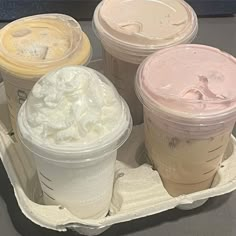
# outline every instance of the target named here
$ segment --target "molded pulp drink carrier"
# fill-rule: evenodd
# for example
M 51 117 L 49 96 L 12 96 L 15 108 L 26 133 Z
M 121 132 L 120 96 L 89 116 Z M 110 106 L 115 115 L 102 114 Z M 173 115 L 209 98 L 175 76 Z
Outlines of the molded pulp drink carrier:
M 23 213 L 32 221 L 40 226 L 59 231 L 65 231 L 70 228 L 82 234 L 91 235 L 100 234 L 112 225 L 155 214 L 177 207 L 184 209 L 192 209 L 202 204 L 209 198 L 228 193 L 236 189 L 236 152 L 235 154 L 236 140 L 232 138 L 225 155 L 225 159 L 220 169 L 215 177 L 212 188 L 210 189 L 188 195 L 185 195 L 174 198 L 169 195 L 164 188 L 160 178 L 158 172 L 153 170 L 145 157 L 143 127 L 142 125 L 134 127 L 133 131 L 128 141 L 118 152 L 118 159 L 116 163 L 116 172 L 112 202 L 108 216 L 98 219 L 79 219 L 62 206 L 47 206 L 42 204 L 41 191 L 33 161 L 29 163 L 27 155 L 18 144 L 14 142 L 10 134 L 11 130 L 3 84 L 0 84 L 0 155 L 3 163 L 14 189 L 16 198 Z

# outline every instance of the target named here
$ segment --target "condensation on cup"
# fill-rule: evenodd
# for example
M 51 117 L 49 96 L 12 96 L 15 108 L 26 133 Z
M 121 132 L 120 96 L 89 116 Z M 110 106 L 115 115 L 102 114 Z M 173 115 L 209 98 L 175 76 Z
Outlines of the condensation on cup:
M 89 62 L 91 55 L 91 48 L 89 40 L 85 33 L 82 30 L 78 22 L 69 16 L 61 14 L 44 14 L 27 17 L 17 20 L 9 24 L 0 30 L 0 38 L 1 42 L 0 47 L 0 68 L 5 87 L 13 130 L 16 131 L 16 120 L 19 109 L 26 99 L 28 94 L 37 80 L 42 76 L 52 70 L 67 65 L 84 65 Z
M 101 41 L 103 48 L 104 72 L 107 77 L 112 81 L 119 92 L 126 100 L 130 108 L 133 121 L 135 125 L 139 124 L 143 122 L 143 115 L 142 106 L 135 94 L 134 87 L 134 81 L 138 66 L 146 57 L 158 50 L 179 44 L 187 43 L 191 43 L 197 34 L 198 28 L 197 16 L 191 7 L 185 2 L 181 0 L 133 0 L 129 1 L 121 0 L 107 0 L 101 2 L 96 8 L 93 19 L 93 25 L 95 33 Z
M 132 127 L 132 121 L 128 106 L 118 93 L 110 81 L 101 74 L 94 70 L 81 66 L 65 67 L 46 75 L 36 83 L 26 101 L 22 106 L 18 114 L 18 136 L 25 149 L 29 151 L 31 158 L 35 160 L 37 171 L 43 194 L 44 203 L 48 205 L 61 205 L 80 218 L 97 218 L 106 216 L 109 210 L 113 187 L 115 164 L 117 153 L 117 149 L 126 141 L 130 134 Z
M 211 187 L 214 177 L 220 166 L 233 129 L 236 118 L 236 91 L 235 84 L 236 60 L 233 56 L 214 48 L 206 46 L 191 44 L 193 45 L 183 45 L 177 46 L 157 52 L 145 60 L 141 65 L 138 71 L 136 81 L 136 91 L 138 96 L 144 107 L 145 141 L 147 153 L 154 166 L 158 171 L 168 192 L 173 196 L 177 196 L 203 190 Z

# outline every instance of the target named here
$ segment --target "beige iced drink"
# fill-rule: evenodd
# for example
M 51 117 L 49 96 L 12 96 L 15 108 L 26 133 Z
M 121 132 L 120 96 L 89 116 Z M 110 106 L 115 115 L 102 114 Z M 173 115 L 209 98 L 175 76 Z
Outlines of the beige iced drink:
M 126 100 L 130 108 L 134 124 L 138 124 L 142 123 L 143 119 L 142 105 L 137 98 L 134 89 L 134 80 L 138 66 L 147 56 L 160 49 L 178 44 L 191 42 L 197 34 L 197 17 L 193 10 L 188 4 L 181 0 L 163 0 L 159 1 L 145 0 L 133 0 L 129 1 L 121 0 L 107 0 L 99 4 L 94 14 L 94 24 L 95 30 L 103 45 L 104 70 L 105 74 L 114 84 L 120 93 Z
M 35 83 L 42 75 L 56 68 L 66 65 L 83 65 L 87 63 L 90 58 L 91 52 L 91 48 L 89 40 L 82 30 L 78 22 L 69 16 L 60 14 L 44 14 L 23 18 L 13 22 L 4 27 L 0 32 L 0 38 L 1 42 L 0 47 L 0 63 L 1 73 L 4 81 L 13 129 L 15 130 L 16 119 L 17 113 L 21 105 L 26 99 L 29 92 Z
M 132 122 L 128 107 L 124 100 L 118 94 L 111 82 L 102 75 L 94 70 L 80 66 L 69 66 L 52 72 L 46 75 L 35 84 L 27 100 L 20 109 L 18 116 L 19 137 L 24 147 L 30 151 L 30 157 L 35 160 L 39 178 L 43 193 L 44 203 L 50 205 L 60 204 L 65 207 L 80 218 L 93 218 L 104 217 L 108 212 L 112 195 L 113 183 L 117 150 L 126 140 L 131 132 Z
M 210 187 L 216 172 L 220 165 L 230 137 L 236 118 L 236 91 L 235 87 L 236 59 L 230 55 L 223 52 L 217 49 L 200 45 L 183 45 L 160 51 L 151 56 L 141 65 L 137 76 L 136 85 L 136 90 L 144 106 L 145 140 L 146 149 L 149 157 L 160 174 L 167 190 L 172 196 L 176 196 L 206 189 Z

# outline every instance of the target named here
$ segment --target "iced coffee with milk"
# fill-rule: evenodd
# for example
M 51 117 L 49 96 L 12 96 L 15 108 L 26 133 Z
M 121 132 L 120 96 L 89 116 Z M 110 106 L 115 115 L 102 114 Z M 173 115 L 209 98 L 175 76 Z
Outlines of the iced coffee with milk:
M 13 129 L 15 130 L 16 119 L 17 113 L 21 105 L 26 99 L 29 92 L 37 80 L 46 73 L 54 69 L 67 65 L 84 65 L 89 61 L 91 54 L 91 48 L 89 40 L 86 35 L 82 30 L 78 22 L 69 16 L 60 14 L 45 14 L 41 15 L 31 16 L 17 20 L 9 24 L 0 30 L 0 38 L 1 42 L 0 47 L 0 69 L 4 82 Z
M 158 171 L 168 192 L 173 196 L 178 196 L 182 194 L 187 194 L 209 188 L 220 165 L 231 135 L 236 118 L 236 90 L 235 86 L 236 60 L 233 56 L 214 48 L 200 45 L 182 45 L 163 50 L 154 54 L 144 61 L 140 67 L 137 75 L 136 84 L 136 91 L 144 107 L 145 139 L 145 143 L 148 155 L 154 166 Z
M 120 93 L 126 100 L 130 108 L 134 124 L 139 124 L 143 122 L 143 117 L 142 106 L 135 94 L 134 87 L 134 80 L 139 64 L 148 56 L 157 50 L 179 44 L 192 42 L 196 35 L 198 26 L 196 14 L 190 6 L 185 2 L 181 0 L 133 0 L 129 1 L 123 0 L 108 0 L 100 2 L 95 11 L 93 20 L 95 32 L 100 39 L 103 46 L 104 73 L 114 84 Z

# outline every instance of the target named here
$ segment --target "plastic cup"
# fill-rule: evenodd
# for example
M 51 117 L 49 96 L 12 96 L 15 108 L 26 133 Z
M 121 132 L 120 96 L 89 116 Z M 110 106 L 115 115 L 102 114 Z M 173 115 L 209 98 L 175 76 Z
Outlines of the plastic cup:
M 113 85 L 101 74 L 91 69 L 84 67 L 68 67 L 61 75 L 66 76 L 62 81 L 66 82 L 60 86 L 65 86 L 70 76 L 70 68 L 86 68 L 87 71 L 94 71 L 98 76 L 100 80 L 110 86 L 114 92 L 121 106 L 121 114 L 119 119 L 115 128 L 111 127 L 106 135 L 97 138 L 92 141 L 84 141 L 66 144 L 48 143 L 48 141 L 44 141 L 32 130 L 27 126 L 26 119 L 31 120 L 27 116 L 30 105 L 36 98 L 30 93 L 28 99 L 22 106 L 18 114 L 18 137 L 23 145 L 31 154 L 31 158 L 35 160 L 37 170 L 43 194 L 44 203 L 48 205 L 53 205 L 57 204 L 61 205 L 80 218 L 97 218 L 106 216 L 108 212 L 112 195 L 117 150 L 126 140 L 130 134 L 132 126 L 132 122 L 128 106 L 116 91 Z M 49 77 L 61 71 L 59 70 L 45 76 L 36 83 L 36 86 Z
M 203 190 L 210 187 L 215 175 L 219 168 L 231 135 L 236 118 L 236 104 L 235 87 L 236 59 L 229 55 L 215 48 L 199 45 L 184 45 L 163 50 L 154 54 L 144 61 L 137 74 L 136 85 L 136 91 L 144 107 L 145 139 L 146 148 L 148 155 L 154 166 L 158 171 L 168 192 L 173 196 L 177 196 Z
M 46 159 L 38 154 L 34 154 L 35 161 L 41 186 L 43 193 L 43 200 L 46 205 L 53 205 L 57 204 L 67 208 L 72 213 L 80 218 L 97 218 L 104 217 L 108 214 L 111 199 L 114 176 L 115 164 L 117 153 L 116 151 L 110 152 L 91 159 L 84 159 L 83 161 L 73 162 L 59 162 Z
M 187 43 L 191 43 L 197 34 L 198 28 L 197 16 L 192 8 L 185 2 L 181 0 L 133 0 L 129 1 L 107 0 L 101 2 L 96 8 L 93 19 L 93 25 L 95 33 L 100 40 L 103 46 L 104 73 L 113 83 L 121 95 L 127 102 L 129 106 L 134 124 L 135 125 L 143 123 L 143 116 L 142 105 L 139 101 L 135 93 L 134 86 L 134 80 L 139 64 L 148 56 L 158 50 L 179 44 Z
M 67 65 L 84 65 L 89 62 L 91 55 L 91 46 L 88 38 L 81 28 L 78 22 L 69 16 L 60 14 L 42 14 L 28 17 L 17 20 L 4 27 L 0 32 L 0 38 L 1 42 L 0 47 L 0 68 L 2 77 L 4 81 L 7 98 L 13 130 L 16 131 L 16 126 L 17 114 L 20 107 L 26 99 L 35 82 L 42 76 L 52 70 Z

